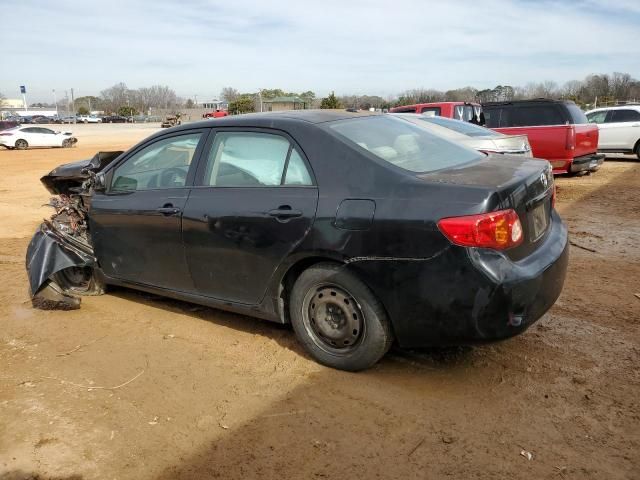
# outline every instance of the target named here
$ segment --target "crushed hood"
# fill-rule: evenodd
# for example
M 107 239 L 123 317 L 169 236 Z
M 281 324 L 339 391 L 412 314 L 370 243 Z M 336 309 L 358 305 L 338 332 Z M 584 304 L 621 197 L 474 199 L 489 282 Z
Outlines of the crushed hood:
M 83 160 L 61 165 L 57 167 L 48 174 L 42 177 L 41 181 L 50 193 L 55 194 L 69 194 L 72 188 L 79 187 L 90 176 L 90 172 L 99 172 L 123 153 L 123 151 L 102 151 L 97 153 L 91 159 Z

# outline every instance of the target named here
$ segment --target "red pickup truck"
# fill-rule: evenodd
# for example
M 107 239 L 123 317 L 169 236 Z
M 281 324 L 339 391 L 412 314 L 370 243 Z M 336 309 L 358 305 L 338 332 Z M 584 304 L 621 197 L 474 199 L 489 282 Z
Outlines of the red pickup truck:
M 597 153 L 599 131 L 597 125 L 589 124 L 585 115 L 575 103 L 568 101 L 540 99 L 532 100 L 482 103 L 483 113 L 486 122 L 485 126 L 507 135 L 527 134 L 532 149 L 533 157 L 547 159 L 552 165 L 554 173 L 573 173 L 597 170 L 603 162 L 605 155 Z
M 433 102 L 431 103 L 424 103 L 394 107 L 389 110 L 392 113 L 414 113 L 445 117 L 460 120 L 481 124 L 481 116 L 482 108 L 480 104 L 471 102 Z

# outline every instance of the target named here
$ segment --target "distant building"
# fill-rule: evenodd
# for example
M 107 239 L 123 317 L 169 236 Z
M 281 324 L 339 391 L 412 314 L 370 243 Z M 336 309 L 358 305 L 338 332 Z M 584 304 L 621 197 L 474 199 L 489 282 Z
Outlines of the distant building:
M 263 105 L 263 111 L 277 111 L 298 110 L 307 109 L 308 105 L 306 101 L 300 97 L 290 96 L 280 96 L 275 98 L 262 101 Z
M 18 108 L 24 108 L 24 104 L 23 99 L 11 99 L 7 98 L 3 100 L 2 101 L 2 107 L 11 109 Z

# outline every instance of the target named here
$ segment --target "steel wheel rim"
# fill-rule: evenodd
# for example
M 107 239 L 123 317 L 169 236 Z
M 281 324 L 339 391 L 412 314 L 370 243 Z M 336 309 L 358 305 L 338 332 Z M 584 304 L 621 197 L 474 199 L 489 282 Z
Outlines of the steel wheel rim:
M 365 317 L 359 304 L 351 294 L 343 288 L 331 283 L 323 283 L 315 286 L 308 291 L 303 301 L 303 324 L 314 344 L 327 353 L 337 356 L 344 356 L 350 354 L 361 344 L 365 334 Z

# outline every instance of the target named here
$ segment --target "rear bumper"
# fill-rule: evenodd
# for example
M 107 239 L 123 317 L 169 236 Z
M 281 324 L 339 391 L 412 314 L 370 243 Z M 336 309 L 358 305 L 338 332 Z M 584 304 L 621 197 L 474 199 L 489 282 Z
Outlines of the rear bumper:
M 570 172 L 574 173 L 582 171 L 595 171 L 601 166 L 605 159 L 605 155 L 600 153 L 592 154 L 580 157 L 574 158 L 570 166 Z
M 364 278 L 384 305 L 390 317 L 400 347 L 409 348 L 480 343 L 511 337 L 524 331 L 542 316 L 555 303 L 563 288 L 568 263 L 569 253 L 567 229 L 557 213 L 553 212 L 549 230 L 534 253 L 519 261 L 512 261 L 503 253 L 491 250 L 451 246 L 434 258 L 420 262 L 365 262 L 353 265 Z
M 605 155 L 601 153 L 595 153 L 571 159 L 551 159 L 548 161 L 552 164 L 554 174 L 571 173 L 575 173 L 583 171 L 596 171 L 601 166 L 605 159 Z

